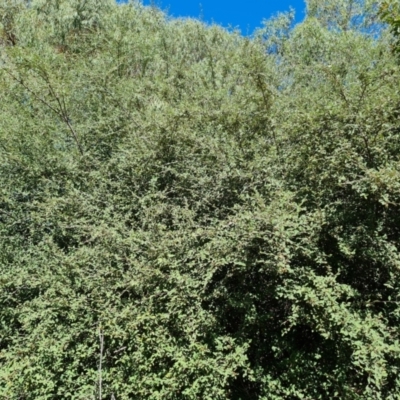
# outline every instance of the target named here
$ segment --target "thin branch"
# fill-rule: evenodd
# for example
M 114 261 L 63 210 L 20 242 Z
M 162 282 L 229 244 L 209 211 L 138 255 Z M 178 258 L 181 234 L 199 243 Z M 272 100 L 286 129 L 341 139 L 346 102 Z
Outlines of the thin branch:
M 122 347 L 118 349 L 116 351 L 115 350 L 113 354 L 117 354 L 123 351 L 127 348 L 127 346 L 123 346 L 125 347 Z
M 47 74 L 44 78 L 48 86 L 51 93 L 57 102 L 59 106 L 60 111 L 60 115 L 68 127 L 71 132 L 79 150 L 82 156 L 84 154 L 83 149 L 78 138 L 78 136 L 76 132 L 73 128 L 69 120 L 69 117 L 66 108 L 65 102 L 63 98 L 60 101 L 60 99 L 55 92 L 47 76 Z
M 104 335 L 100 327 L 99 331 L 100 351 L 99 367 L 98 376 L 98 386 L 99 400 L 102 400 L 102 364 L 103 360 L 104 340 Z
M 368 139 L 365 135 L 362 135 L 362 136 L 366 150 L 369 163 L 371 167 L 373 164 L 373 158 L 370 149 Z
M 59 98 L 55 93 L 48 79 L 45 80 L 49 87 L 51 93 L 57 102 L 59 106 L 59 110 L 51 105 L 51 104 L 41 97 L 34 91 L 27 86 L 22 80 L 16 77 L 16 76 L 6 69 L 4 69 L 10 76 L 30 93 L 38 100 L 41 102 L 54 112 L 58 117 L 64 121 L 72 134 L 78 148 L 78 149 L 82 156 L 84 153 L 76 132 L 71 125 L 69 120 L 68 115 L 62 105 Z
M 4 69 L 5 72 L 9 74 L 12 78 L 22 86 L 29 92 L 38 100 L 44 104 L 49 108 L 56 114 L 61 118 L 62 116 L 59 111 L 50 104 L 45 100 L 43 99 L 35 92 L 27 86 L 26 86 L 22 80 L 16 77 L 16 76 L 6 69 Z
M 333 84 L 334 89 L 339 92 L 339 94 L 348 107 L 349 106 L 349 102 L 343 89 L 343 86 L 334 73 L 327 68 L 322 68 L 325 73 L 327 73 L 328 76 Z
M 262 79 L 260 73 L 255 73 L 254 75 L 256 76 L 255 81 L 257 87 L 258 87 L 262 94 L 264 105 L 266 109 L 267 113 L 270 109 L 270 103 L 266 93 L 265 92 L 265 84 Z M 280 149 L 276 136 L 275 130 L 272 128 L 271 130 L 274 142 L 278 156 L 280 156 Z

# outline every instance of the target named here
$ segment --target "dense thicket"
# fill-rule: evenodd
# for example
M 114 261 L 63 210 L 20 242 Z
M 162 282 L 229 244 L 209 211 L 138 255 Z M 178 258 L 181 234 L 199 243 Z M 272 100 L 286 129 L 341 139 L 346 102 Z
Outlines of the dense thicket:
M 400 71 L 391 49 L 392 35 L 376 18 L 378 6 L 374 1 L 309 0 L 307 18 L 294 28 L 290 12 L 265 23 L 252 39 L 194 20 L 170 20 L 160 10 L 135 3 L 117 5 L 110 0 L 0 0 L 0 398 L 10 400 L 81 399 L 219 400 L 272 399 L 400 399 Z

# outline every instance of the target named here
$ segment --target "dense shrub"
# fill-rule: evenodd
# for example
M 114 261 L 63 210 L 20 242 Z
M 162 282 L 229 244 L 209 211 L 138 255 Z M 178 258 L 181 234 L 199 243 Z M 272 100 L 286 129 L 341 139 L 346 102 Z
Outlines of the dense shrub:
M 400 395 L 400 206 L 400 113 L 399 68 L 391 51 L 392 34 L 377 22 L 375 2 L 332 0 L 310 1 L 306 21 L 294 27 L 290 12 L 269 21 L 250 38 L 190 19 L 173 21 L 158 9 L 135 3 L 118 5 L 110 0 L 1 0 L 0 124 L 0 397 L 9 400 L 82 399 L 236 399 L 398 399 Z

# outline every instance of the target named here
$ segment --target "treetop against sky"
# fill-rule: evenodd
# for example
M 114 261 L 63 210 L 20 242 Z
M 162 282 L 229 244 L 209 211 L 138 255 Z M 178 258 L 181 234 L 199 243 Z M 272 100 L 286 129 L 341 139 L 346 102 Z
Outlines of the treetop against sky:
M 305 5 L 304 0 L 249 0 L 245 1 L 235 0 L 232 1 L 224 0 L 143 0 L 144 5 L 154 4 L 167 11 L 172 17 L 191 17 L 200 18 L 208 22 L 214 22 L 226 26 L 239 27 L 244 35 L 251 34 L 255 28 L 260 27 L 263 19 L 268 19 L 279 12 L 287 11 L 291 7 L 296 10 L 296 21 L 299 22 L 304 18 Z

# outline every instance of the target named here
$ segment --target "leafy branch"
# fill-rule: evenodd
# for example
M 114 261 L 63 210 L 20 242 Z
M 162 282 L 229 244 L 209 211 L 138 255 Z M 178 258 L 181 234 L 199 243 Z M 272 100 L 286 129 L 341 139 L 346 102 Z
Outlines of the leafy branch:
M 72 135 L 73 138 L 81 155 L 84 155 L 84 151 L 80 141 L 77 133 L 71 124 L 69 116 L 66 107 L 65 100 L 57 95 L 53 87 L 50 82 L 49 78 L 45 74 L 45 80 L 48 86 L 50 92 L 53 97 L 57 103 L 58 109 L 52 105 L 37 93 L 28 86 L 27 86 L 23 80 L 19 78 L 14 74 L 6 68 L 4 70 L 9 76 L 23 87 L 30 93 L 34 96 L 35 99 L 39 101 L 46 106 L 58 116 L 67 126 Z

